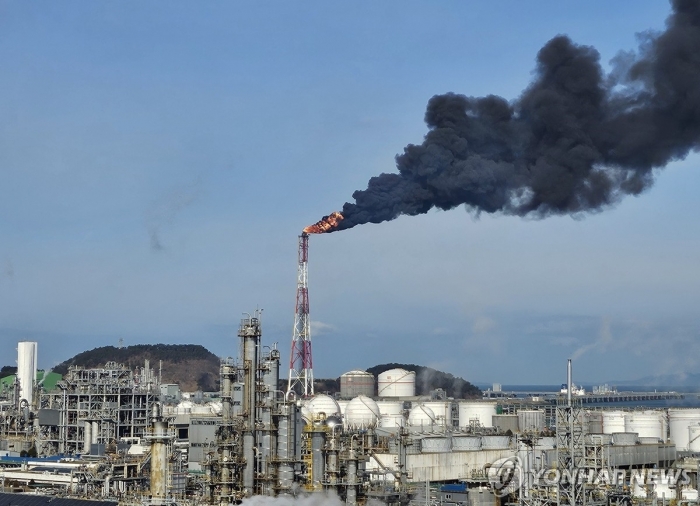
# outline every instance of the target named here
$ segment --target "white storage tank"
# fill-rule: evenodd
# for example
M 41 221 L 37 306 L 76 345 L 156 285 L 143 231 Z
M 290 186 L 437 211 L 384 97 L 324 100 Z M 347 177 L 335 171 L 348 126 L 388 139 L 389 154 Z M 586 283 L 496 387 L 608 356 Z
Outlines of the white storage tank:
M 402 369 L 391 369 L 378 375 L 378 397 L 415 397 L 415 372 L 409 371 Z
M 336 400 L 325 394 L 317 394 L 306 403 L 306 406 L 314 419 L 319 417 L 340 416 L 341 414 L 340 408 Z
M 452 401 L 427 401 L 422 404 L 431 409 L 435 415 L 436 424 L 440 426 L 452 426 Z
M 433 425 L 436 425 L 436 418 L 434 412 L 428 407 L 424 405 L 418 405 L 413 407 L 409 413 L 408 420 L 409 427 L 423 427 L 427 429 L 432 428 Z
M 688 451 L 695 452 L 700 452 L 700 425 L 690 425 L 689 428 L 689 438 Z
M 587 411 L 584 415 L 584 419 L 587 425 L 587 432 L 596 434 L 603 433 L 603 417 L 602 412 L 598 411 Z
M 341 415 L 345 416 L 346 409 L 348 404 L 349 404 L 350 400 L 346 399 L 345 400 L 341 399 L 336 401 L 338 404 L 341 414 Z
M 668 412 L 669 429 L 671 441 L 675 444 L 678 451 L 688 451 L 689 447 L 689 426 L 700 424 L 700 409 L 690 409 L 670 408 Z
M 345 416 L 345 426 L 350 429 L 364 429 L 377 427 L 379 420 L 381 416 L 379 408 L 374 400 L 367 396 L 361 395 L 351 400 L 346 409 Z
M 18 343 L 17 353 L 17 372 L 16 377 L 20 383 L 20 392 L 19 390 L 20 399 L 26 399 L 31 408 L 33 401 L 34 383 L 36 379 L 38 354 L 37 347 L 37 342 L 29 341 L 22 341 Z
M 603 433 L 609 434 L 625 432 L 625 413 L 622 411 L 613 410 L 611 411 L 603 411 L 602 413 Z
M 635 445 L 637 444 L 638 434 L 630 432 L 616 432 L 612 434 L 612 444 L 615 446 L 622 446 Z
M 445 453 L 451 451 L 451 443 L 449 437 L 426 437 L 421 439 L 421 453 Z
M 374 375 L 368 372 L 360 370 L 355 370 L 344 373 L 340 378 L 340 396 L 347 399 L 352 399 L 360 395 L 370 397 L 374 396 L 375 388 L 375 380 Z
M 630 412 L 625 415 L 625 432 L 635 432 L 639 434 L 639 437 L 663 439 L 663 426 L 660 412 L 650 411 L 645 411 L 643 412 Z
M 385 428 L 396 428 L 405 426 L 405 420 L 403 415 L 404 409 L 403 410 L 404 405 L 403 401 L 380 401 L 375 401 L 380 411 L 381 417 L 379 424 L 380 427 Z
M 493 418 L 497 413 L 497 403 L 492 401 L 462 401 L 458 403 L 458 409 L 459 427 L 469 427 L 472 425 L 477 425 L 481 427 L 493 427 Z
M 481 436 L 474 436 L 460 435 L 458 436 L 453 436 L 452 441 L 452 451 L 476 451 L 481 449 Z
M 544 427 L 545 416 L 544 411 L 538 410 L 521 410 L 517 411 L 519 430 L 523 432 L 541 431 Z

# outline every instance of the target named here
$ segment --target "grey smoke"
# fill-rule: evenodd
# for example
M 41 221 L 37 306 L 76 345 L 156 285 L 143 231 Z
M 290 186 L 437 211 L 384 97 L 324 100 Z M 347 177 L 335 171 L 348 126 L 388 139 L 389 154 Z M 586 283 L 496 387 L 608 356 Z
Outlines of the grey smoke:
M 161 234 L 162 228 L 172 223 L 176 216 L 184 209 L 196 201 L 200 193 L 201 185 L 201 180 L 199 178 L 184 186 L 175 189 L 165 194 L 155 201 L 147 212 L 145 217 L 146 225 L 150 241 L 150 246 L 152 251 L 161 251 L 165 249 L 161 239 Z
M 696 0 L 672 0 L 673 11 L 663 32 L 642 34 L 637 52 L 620 52 L 611 62 L 613 69 L 606 75 L 601 66 L 599 54 L 593 47 L 578 45 L 562 35 L 553 38 L 538 52 L 535 78 L 517 100 L 510 102 L 499 96 L 473 97 L 451 93 L 434 96 L 428 104 L 425 120 L 429 128 L 422 145 L 409 145 L 396 158 L 398 173 L 382 174 L 370 179 L 367 189 L 353 192 L 354 202 L 343 205 L 344 219 L 335 231 L 369 222 L 378 223 L 404 215 L 423 214 L 434 208 L 446 210 L 462 205 L 475 214 L 482 212 L 543 218 L 552 215 L 582 215 L 607 209 L 628 195 L 638 195 L 653 184 L 653 171 L 698 149 L 700 138 L 700 3 Z

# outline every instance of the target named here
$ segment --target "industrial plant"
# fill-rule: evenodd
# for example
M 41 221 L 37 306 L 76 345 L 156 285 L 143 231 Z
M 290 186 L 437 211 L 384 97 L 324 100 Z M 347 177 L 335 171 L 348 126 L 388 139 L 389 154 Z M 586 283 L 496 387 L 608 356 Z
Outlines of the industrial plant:
M 38 343 L 25 341 L 17 344 L 17 373 L 0 401 L 0 504 L 30 504 L 29 500 L 73 504 L 239 504 L 256 495 L 293 500 L 315 495 L 349 505 L 530 505 L 689 504 L 698 503 L 698 466 L 700 462 L 700 408 L 648 408 L 646 402 L 682 400 L 683 394 L 654 392 L 627 394 L 602 387 L 590 394 L 574 385 L 571 360 L 561 391 L 525 396 L 511 395 L 496 385 L 479 399 L 450 398 L 441 388 L 417 396 L 415 372 L 395 367 L 375 375 L 360 369 L 340 375 L 340 391 L 332 395 L 314 392 L 308 289 L 308 233 L 299 236 L 296 306 L 288 375 L 281 381 L 281 351 L 264 343 L 261 312 L 245 313 L 238 330 L 240 356 L 220 359 L 219 392 L 182 392 L 177 384 L 164 383 L 148 362 L 135 369 L 111 361 L 97 368 L 72 366 L 53 386 L 37 380 Z

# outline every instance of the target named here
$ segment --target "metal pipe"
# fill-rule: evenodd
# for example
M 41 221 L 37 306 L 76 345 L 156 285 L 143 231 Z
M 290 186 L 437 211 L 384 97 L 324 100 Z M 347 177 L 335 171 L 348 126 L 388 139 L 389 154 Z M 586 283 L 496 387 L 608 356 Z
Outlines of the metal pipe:
M 568 358 L 567 367 L 567 400 L 568 406 L 571 406 L 572 402 L 572 360 Z

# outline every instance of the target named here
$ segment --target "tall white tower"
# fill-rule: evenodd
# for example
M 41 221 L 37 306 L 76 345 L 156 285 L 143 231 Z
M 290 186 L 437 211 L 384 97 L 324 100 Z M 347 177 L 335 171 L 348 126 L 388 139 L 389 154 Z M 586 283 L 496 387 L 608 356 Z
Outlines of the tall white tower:
M 33 402 L 34 384 L 36 379 L 38 356 L 38 347 L 37 342 L 29 341 L 19 341 L 17 350 L 18 352 L 17 364 L 18 368 L 17 377 L 20 383 L 20 399 L 26 399 L 30 406 Z

